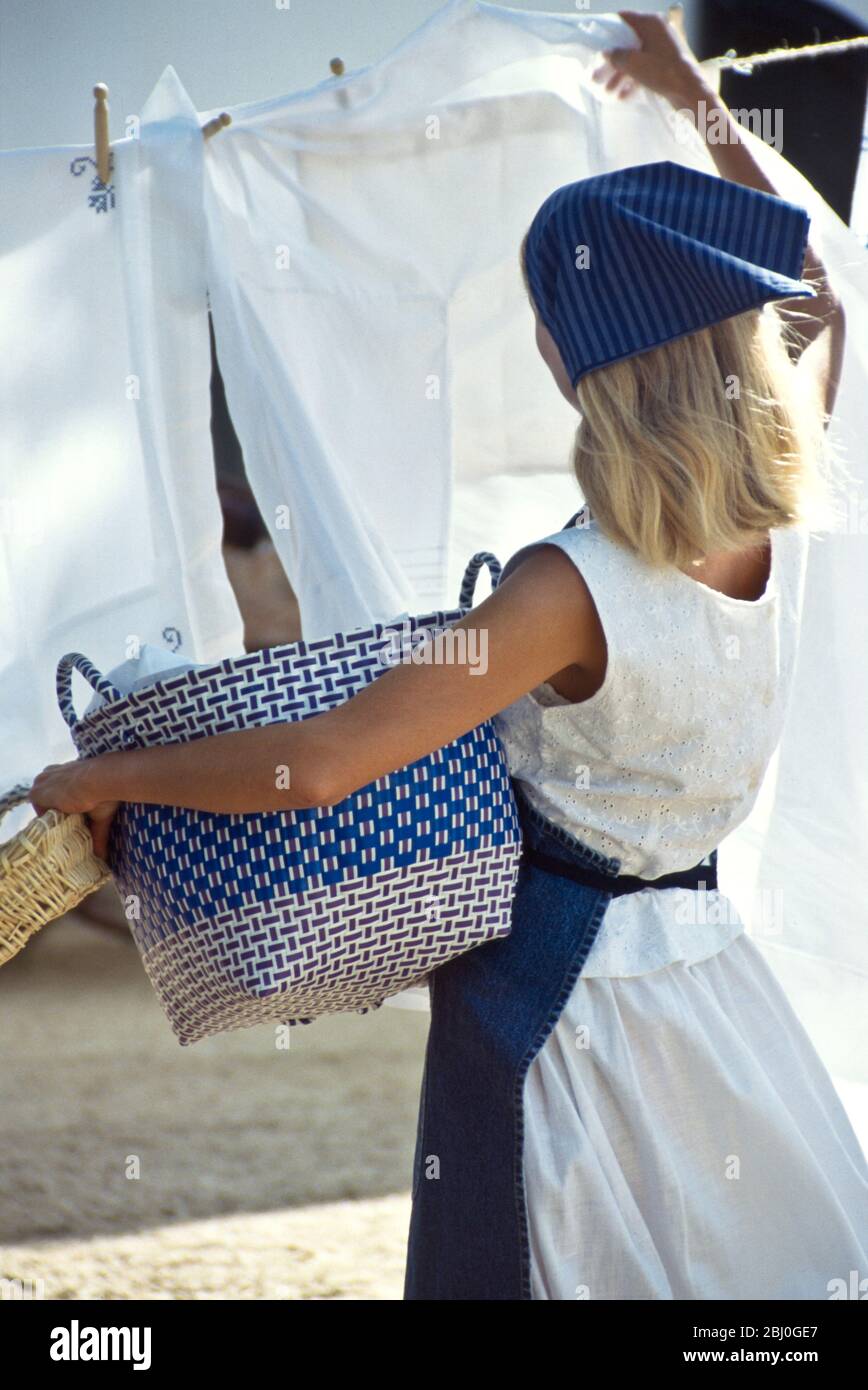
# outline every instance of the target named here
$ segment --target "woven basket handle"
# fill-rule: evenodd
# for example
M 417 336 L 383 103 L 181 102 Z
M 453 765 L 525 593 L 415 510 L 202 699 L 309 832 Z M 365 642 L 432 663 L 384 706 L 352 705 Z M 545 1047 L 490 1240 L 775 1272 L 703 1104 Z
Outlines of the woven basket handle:
M 490 552 L 477 552 L 469 561 L 464 574 L 459 597 L 459 607 L 468 609 L 472 607 L 477 576 L 483 565 L 487 566 L 490 572 L 492 593 L 496 589 L 501 573 L 502 568 L 496 556 Z
M 72 669 L 77 669 L 91 685 L 94 691 L 100 694 L 107 700 L 119 700 L 124 697 L 99 670 L 85 657 L 79 653 L 68 653 L 62 657 L 58 663 L 56 679 L 56 688 L 59 707 L 65 721 L 71 730 L 75 728 L 78 721 L 72 697 Z
M 29 800 L 30 783 L 22 783 L 14 786 L 6 793 L 0 797 L 0 823 L 9 811 Z

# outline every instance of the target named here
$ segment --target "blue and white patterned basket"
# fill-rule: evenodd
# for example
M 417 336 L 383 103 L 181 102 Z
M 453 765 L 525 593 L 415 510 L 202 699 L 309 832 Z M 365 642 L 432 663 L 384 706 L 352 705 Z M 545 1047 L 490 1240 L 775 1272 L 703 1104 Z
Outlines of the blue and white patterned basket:
M 182 1046 L 209 1035 L 271 1021 L 306 1023 L 326 1013 L 378 1008 L 387 997 L 419 983 L 447 959 L 508 932 L 522 839 L 516 805 L 502 747 L 490 720 L 424 758 L 372 782 L 334 806 L 260 814 L 219 814 L 123 802 L 113 825 L 109 865 L 150 980 Z M 57 696 L 80 756 L 192 740 L 217 733 L 306 718 L 337 705 L 389 668 L 382 649 L 395 646 L 396 628 L 380 624 L 366 629 L 264 650 L 184 672 L 122 696 L 81 654 L 69 653 L 58 664 Z M 501 570 L 495 557 L 480 552 L 468 564 L 457 610 L 405 619 L 401 627 L 412 643 L 457 621 L 471 606 L 476 574 L 487 563 L 495 586 Z M 70 689 L 76 668 L 105 699 L 91 714 L 77 719 Z

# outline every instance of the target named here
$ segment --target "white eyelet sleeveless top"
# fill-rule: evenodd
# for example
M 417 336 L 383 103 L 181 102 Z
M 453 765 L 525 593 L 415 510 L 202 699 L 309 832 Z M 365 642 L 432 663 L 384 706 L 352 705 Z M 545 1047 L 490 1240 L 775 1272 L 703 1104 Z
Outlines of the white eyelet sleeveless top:
M 495 726 L 505 748 L 509 767 L 541 814 L 605 856 L 619 859 L 621 873 L 653 878 L 697 864 L 748 816 L 781 733 L 796 659 L 808 537 L 801 527 L 771 532 L 771 571 L 765 593 L 756 601 L 733 599 L 674 569 L 657 570 L 609 539 L 583 511 L 573 526 L 520 549 L 505 567 L 504 578 L 539 545 L 556 544 L 575 562 L 593 596 L 608 645 L 607 671 L 600 691 L 582 703 L 569 703 L 545 683 L 495 716 Z M 733 905 L 711 893 L 701 921 L 685 923 L 683 890 L 646 890 L 612 900 L 583 975 L 644 973 L 677 960 L 696 961 L 716 952 L 744 928 Z

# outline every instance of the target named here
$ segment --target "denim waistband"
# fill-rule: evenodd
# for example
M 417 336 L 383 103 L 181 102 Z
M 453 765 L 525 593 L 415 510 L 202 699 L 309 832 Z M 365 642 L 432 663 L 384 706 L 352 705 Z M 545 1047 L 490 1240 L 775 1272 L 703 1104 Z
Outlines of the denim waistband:
M 717 849 L 695 866 L 651 879 L 619 873 L 620 861 L 597 853 L 561 827 L 551 822 L 534 807 L 517 781 L 512 779 L 523 836 L 522 859 L 545 871 L 559 875 L 616 897 L 649 889 L 681 888 L 688 890 L 717 890 Z
M 717 890 L 717 871 L 716 850 L 704 861 L 688 869 L 674 872 L 649 881 L 633 875 L 619 875 L 614 878 L 584 866 L 525 846 L 522 855 L 525 860 L 546 871 L 565 877 L 589 887 L 601 890 L 616 897 L 650 888 L 662 889 L 675 888 L 694 890 Z

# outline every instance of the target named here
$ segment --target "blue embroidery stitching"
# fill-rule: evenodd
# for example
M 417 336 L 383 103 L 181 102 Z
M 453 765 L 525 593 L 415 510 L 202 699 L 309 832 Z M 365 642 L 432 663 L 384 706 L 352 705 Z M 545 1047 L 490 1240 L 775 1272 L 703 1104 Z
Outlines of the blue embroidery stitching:
M 94 207 L 97 213 L 106 211 L 115 206 L 115 192 L 113 183 L 104 184 L 97 173 L 93 179 L 88 202 L 90 207 Z M 86 165 L 90 164 L 96 169 L 96 161 L 91 156 L 79 156 L 70 163 L 70 171 L 74 176 L 79 177 L 86 172 Z M 113 172 L 114 164 L 114 155 L 110 151 L 110 179 Z

